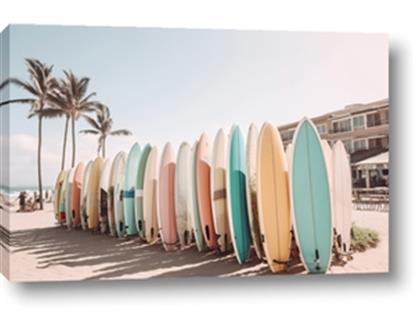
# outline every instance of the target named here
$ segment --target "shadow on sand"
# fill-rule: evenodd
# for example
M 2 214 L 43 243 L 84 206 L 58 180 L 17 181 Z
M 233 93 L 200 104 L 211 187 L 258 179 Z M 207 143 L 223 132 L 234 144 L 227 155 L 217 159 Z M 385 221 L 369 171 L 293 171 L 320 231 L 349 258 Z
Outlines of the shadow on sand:
M 36 268 L 41 276 L 42 270 L 62 266 L 74 268 L 73 274 L 79 275 L 79 279 L 86 280 L 114 278 L 124 278 L 173 277 L 208 276 L 249 276 L 270 274 L 267 265 L 251 255 L 251 259 L 244 265 L 239 265 L 233 254 L 219 255 L 215 252 L 209 251 L 199 253 L 194 246 L 173 252 L 166 252 L 160 243 L 149 245 L 136 238 L 128 239 L 117 239 L 109 236 L 77 230 L 68 230 L 62 227 L 53 227 L 51 228 L 19 231 L 13 232 L 10 241 L 11 253 L 23 253 L 34 256 L 36 260 Z M 289 272 L 296 273 L 301 272 L 296 267 Z

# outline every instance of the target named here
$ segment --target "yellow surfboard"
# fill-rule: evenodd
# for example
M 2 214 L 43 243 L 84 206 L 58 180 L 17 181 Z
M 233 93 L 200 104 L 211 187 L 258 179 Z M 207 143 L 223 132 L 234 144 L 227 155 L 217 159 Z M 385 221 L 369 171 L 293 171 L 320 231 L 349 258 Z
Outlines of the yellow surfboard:
M 291 241 L 291 227 L 292 223 L 290 209 L 290 200 L 287 162 L 279 132 L 269 123 L 265 123 L 262 128 L 258 139 L 257 162 L 257 173 L 258 181 L 257 185 L 258 201 L 258 209 L 261 233 L 266 259 L 270 268 L 274 272 L 284 271 L 290 257 Z

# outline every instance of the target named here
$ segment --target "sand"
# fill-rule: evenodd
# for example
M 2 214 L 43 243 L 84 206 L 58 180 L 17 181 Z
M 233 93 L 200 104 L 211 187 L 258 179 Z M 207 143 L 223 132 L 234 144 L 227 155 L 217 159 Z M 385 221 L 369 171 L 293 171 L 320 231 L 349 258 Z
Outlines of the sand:
M 28 213 L 10 213 L 10 226 L 5 221 L 5 211 L 1 211 L 1 219 L 3 230 L 8 228 L 12 235 L 9 240 L 5 235 L 6 242 L 1 247 L 2 255 L 10 253 L 9 278 L 14 281 L 41 281 L 111 279 L 144 279 L 154 277 L 168 277 L 215 276 L 219 277 L 269 275 L 271 274 L 266 264 L 253 257 L 244 265 L 239 265 L 233 254 L 221 256 L 214 252 L 198 252 L 194 245 L 176 252 L 165 252 L 160 243 L 149 245 L 136 238 L 125 240 L 78 230 L 70 230 L 55 224 L 51 204 L 47 204 L 45 210 Z M 353 219 L 358 225 L 375 229 L 381 234 L 379 246 L 360 253 L 355 253 L 352 260 L 344 266 L 332 266 L 329 272 L 334 274 L 345 273 L 368 273 L 388 271 L 388 213 L 353 211 Z M 305 273 L 300 265 L 290 269 L 290 273 Z

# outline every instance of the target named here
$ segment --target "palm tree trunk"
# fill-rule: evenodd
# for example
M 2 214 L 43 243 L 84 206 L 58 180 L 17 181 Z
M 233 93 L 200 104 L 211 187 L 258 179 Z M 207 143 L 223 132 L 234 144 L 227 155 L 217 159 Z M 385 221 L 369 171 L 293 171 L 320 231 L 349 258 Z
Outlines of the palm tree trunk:
M 38 126 L 38 144 L 37 159 L 38 175 L 38 179 L 39 199 L 39 206 L 40 210 L 43 210 L 43 191 L 42 182 L 41 161 L 41 156 L 42 136 L 42 117 L 43 116 L 39 115 Z
M 65 126 L 64 135 L 63 144 L 62 157 L 61 170 L 64 170 L 65 166 L 66 148 L 67 142 L 67 138 L 69 123 L 69 117 L 66 117 Z
M 75 119 L 72 115 L 71 119 L 72 135 L 72 160 L 71 167 L 73 167 L 75 166 L 76 150 L 76 145 L 75 128 Z
M 103 149 L 102 147 L 103 151 L 103 157 L 105 160 L 106 152 L 106 138 L 104 138 L 103 143 Z

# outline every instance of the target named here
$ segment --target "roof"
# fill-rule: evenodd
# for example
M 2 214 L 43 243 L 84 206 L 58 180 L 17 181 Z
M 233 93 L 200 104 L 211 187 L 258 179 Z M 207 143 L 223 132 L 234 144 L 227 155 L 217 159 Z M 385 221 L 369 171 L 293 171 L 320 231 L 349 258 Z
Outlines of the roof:
M 330 118 L 335 119 L 357 114 L 363 113 L 374 110 L 384 107 L 389 107 L 389 99 L 384 99 L 373 102 L 367 103 L 368 104 L 359 103 L 348 105 L 343 108 L 343 109 L 326 113 L 312 118 L 311 119 L 313 122 L 318 123 L 321 121 L 324 121 Z M 278 129 L 283 131 L 289 129 L 295 129 L 299 121 L 295 122 L 292 122 L 284 125 L 278 126 Z
M 389 160 L 389 151 L 387 151 L 363 160 L 358 162 L 353 165 L 357 166 L 372 165 L 379 164 L 388 164 Z

